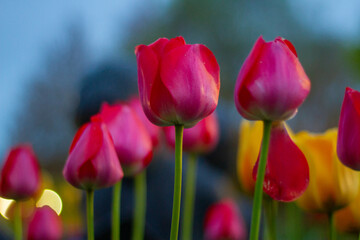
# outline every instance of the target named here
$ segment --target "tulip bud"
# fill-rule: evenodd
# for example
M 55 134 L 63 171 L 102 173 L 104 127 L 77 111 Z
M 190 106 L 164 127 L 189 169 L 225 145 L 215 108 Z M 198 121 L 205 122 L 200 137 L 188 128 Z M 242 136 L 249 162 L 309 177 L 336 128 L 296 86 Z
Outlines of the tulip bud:
M 218 142 L 219 138 L 219 127 L 217 117 L 215 112 L 198 122 L 194 127 L 190 128 L 184 129 L 183 136 L 183 151 L 193 153 L 202 154 L 207 153 L 214 149 L 214 148 Z M 167 142 L 172 148 L 175 148 L 175 130 L 173 126 L 169 127 L 163 127 L 164 131 Z
M 29 223 L 27 235 L 27 240 L 60 240 L 62 236 L 62 225 L 60 217 L 56 213 L 55 211 L 48 206 L 44 206 L 36 209 L 34 214 L 32 218 Z
M 207 211 L 205 216 L 204 225 L 204 240 L 221 240 L 225 239 L 232 240 L 246 240 L 246 227 L 243 219 L 241 215 L 239 210 L 236 205 L 232 200 L 228 199 L 219 202 L 211 206 Z
M 140 45 L 136 47 L 135 52 L 137 58 L 138 70 L 138 82 L 140 97 L 144 112 L 150 121 L 156 125 L 162 126 L 179 125 L 190 127 L 213 112 L 217 106 L 220 86 L 219 67 L 217 62 L 211 51 L 203 45 L 199 44 L 190 45 L 185 43 L 183 37 L 178 37 L 169 40 L 165 38 L 161 38 L 149 45 Z
M 298 200 L 299 206 L 309 211 L 322 212 L 328 213 L 339 209 L 350 203 L 355 197 L 358 191 L 360 177 L 359 173 L 344 166 L 339 160 L 336 154 L 336 149 L 337 129 L 331 129 L 322 134 L 313 134 L 306 132 L 301 132 L 295 135 L 295 139 L 296 143 L 303 152 L 308 160 L 311 180 L 308 188 L 302 196 Z
M 137 115 L 140 119 L 144 125 L 151 138 L 152 144 L 154 149 L 159 143 L 160 135 L 160 128 L 149 121 L 144 112 L 140 101 L 138 97 L 134 97 L 130 99 L 129 104 L 134 111 L 135 111 Z
M 337 153 L 341 162 L 345 165 L 355 170 L 360 170 L 360 150 L 359 146 L 360 138 L 360 111 L 359 113 L 360 105 L 360 92 L 347 87 L 345 93 L 340 115 L 339 125 L 339 129 L 337 147 Z
M 304 155 L 291 139 L 288 134 L 283 122 L 273 122 L 271 128 L 269 148 L 263 189 L 269 196 L 278 201 L 282 201 L 286 202 L 293 201 L 300 197 L 305 191 L 309 183 L 309 167 Z M 253 176 L 255 180 L 256 178 L 259 160 L 259 157 L 253 170 Z
M 31 145 L 23 145 L 19 145 L 12 148 L 6 158 L 1 173 L 0 192 L 0 196 L 5 198 L 17 200 L 23 200 L 31 197 L 36 194 L 40 187 L 40 170 L 38 162 Z
M 66 180 L 75 187 L 87 190 L 90 190 L 98 188 L 109 187 L 122 179 L 123 173 L 121 166 L 114 147 L 113 141 L 107 128 L 99 116 L 91 117 L 91 122 L 83 125 L 77 132 L 71 145 L 69 155 L 64 168 L 63 173 Z
M 130 176 L 135 175 L 148 166 L 152 159 L 152 144 L 150 136 L 142 122 L 139 118 L 134 110 L 129 105 L 117 103 L 111 106 L 105 103 L 102 107 L 100 114 L 104 122 L 107 126 L 113 138 L 116 151 L 118 158 L 126 176 Z
M 249 120 L 266 120 L 275 121 L 286 120 L 296 114 L 298 108 L 303 102 L 307 96 L 310 90 L 310 81 L 304 71 L 299 61 L 294 47 L 288 40 L 278 37 L 273 41 L 266 43 L 260 35 L 254 46 L 244 63 L 239 73 L 235 88 L 234 98 L 237 109 L 242 116 Z

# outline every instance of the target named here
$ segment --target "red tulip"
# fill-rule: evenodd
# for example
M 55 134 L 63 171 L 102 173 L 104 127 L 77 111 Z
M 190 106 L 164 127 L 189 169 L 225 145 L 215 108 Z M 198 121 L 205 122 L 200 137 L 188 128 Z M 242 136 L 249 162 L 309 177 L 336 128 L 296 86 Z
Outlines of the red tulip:
M 131 176 L 140 172 L 145 168 L 146 168 L 151 161 L 153 152 L 152 151 L 152 144 L 150 136 L 142 122 L 139 118 L 134 110 L 129 105 L 117 103 L 111 106 L 105 103 L 102 107 L 100 115 L 107 126 L 113 138 L 117 155 L 126 176 Z
M 294 47 L 288 40 L 278 37 L 273 41 L 269 42 L 265 42 L 261 36 L 260 36 L 243 65 L 238 76 L 235 88 L 234 98 L 237 109 L 244 118 L 251 120 L 269 120 L 274 121 L 285 120 L 296 114 L 298 108 L 303 102 L 307 96 L 310 90 L 310 82 L 299 61 Z
M 137 58 L 138 68 L 138 83 L 141 102 L 146 115 L 152 123 L 161 126 L 167 126 L 179 124 L 189 128 L 213 112 L 217 106 L 220 86 L 219 67 L 217 62 L 211 51 L 203 45 L 199 44 L 190 45 L 185 43 L 183 37 L 177 37 L 169 40 L 165 38 L 161 38 L 149 45 L 140 45 L 136 47 L 135 52 Z
M 274 122 L 271 127 L 270 139 L 268 156 L 266 168 L 264 184 L 263 188 L 266 193 L 275 200 L 287 202 L 296 200 L 298 198 L 304 193 L 309 183 L 309 167 L 306 159 L 304 155 L 291 139 L 288 134 L 283 122 Z M 259 157 L 253 170 L 253 178 L 256 179 L 259 160 Z
M 160 128 L 149 121 L 144 112 L 139 98 L 137 97 L 132 97 L 129 102 L 129 104 L 132 108 L 137 114 L 137 115 L 140 119 L 144 125 L 151 138 L 152 144 L 154 149 L 159 143 L 160 135 Z
M 338 156 L 342 163 L 348 167 L 352 168 L 354 170 L 360 170 L 360 150 L 359 146 L 360 138 L 360 92 L 359 92 L 348 87 L 346 89 L 341 111 L 338 130 L 338 135 L 337 150 Z
M 205 217 L 204 226 L 204 240 L 221 240 L 225 239 L 230 240 L 246 240 L 246 229 L 244 221 L 236 205 L 232 200 L 228 199 L 219 202 L 211 206 L 208 210 Z
M 31 197 L 35 195 L 39 189 L 40 185 L 40 170 L 38 162 L 31 145 L 24 144 L 13 147 L 8 154 L 5 160 L 1 173 L 0 192 L 0 196 L 6 198 L 18 200 L 23 200 Z
M 91 122 L 83 125 L 78 131 L 75 136 L 71 146 L 69 156 L 64 167 L 63 174 L 66 180 L 75 187 L 88 190 L 92 190 L 96 188 L 109 187 L 122 179 L 123 173 L 121 166 L 114 147 L 113 141 L 107 128 L 98 115 L 91 118 Z
M 219 138 L 219 127 L 217 117 L 214 111 L 213 113 L 196 124 L 194 127 L 190 128 L 184 129 L 183 138 L 183 150 L 187 152 L 196 153 L 201 154 L 209 152 L 215 147 L 218 142 Z M 173 126 L 169 127 L 164 127 L 165 136 L 168 144 L 173 148 L 175 148 L 175 131 Z
M 29 223 L 27 235 L 27 240 L 60 240 L 62 236 L 62 227 L 61 218 L 57 215 L 55 211 L 48 206 L 44 206 L 36 209 L 34 214 L 32 218 Z

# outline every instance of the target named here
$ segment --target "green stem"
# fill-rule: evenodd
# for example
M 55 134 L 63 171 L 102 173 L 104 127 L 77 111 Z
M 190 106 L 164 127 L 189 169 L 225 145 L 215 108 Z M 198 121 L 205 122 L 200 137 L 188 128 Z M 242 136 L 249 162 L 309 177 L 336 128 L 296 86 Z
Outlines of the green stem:
M 112 206 L 112 228 L 111 232 L 112 236 L 112 240 L 119 240 L 120 238 L 120 214 L 121 194 L 121 189 L 122 181 L 118 181 L 113 187 Z
M 175 125 L 175 167 L 174 186 L 173 205 L 172 218 L 171 227 L 170 240 L 178 240 L 179 220 L 180 216 L 181 194 L 182 170 L 182 150 L 183 132 L 184 126 L 182 125 Z
M 329 215 L 330 231 L 330 240 L 336 240 L 336 236 L 335 223 L 334 212 L 330 212 Z
M 87 210 L 87 226 L 88 240 L 94 240 L 94 190 L 87 190 L 86 192 Z
M 21 206 L 21 202 L 16 202 L 15 204 L 15 208 L 14 225 L 14 239 L 17 240 L 22 240 L 22 221 Z
M 263 191 L 263 181 L 264 181 L 266 165 L 269 145 L 271 125 L 271 121 L 264 121 L 263 136 L 261 151 L 260 156 L 257 173 L 257 178 L 255 186 L 255 190 L 253 204 L 250 235 L 250 240 L 258 240 L 259 236 L 259 232 L 261 215 L 261 210 Z
M 265 213 L 266 225 L 266 231 L 267 235 L 266 239 L 269 240 L 276 240 L 277 236 L 276 226 L 277 226 L 276 222 L 278 207 L 278 202 L 272 199 L 266 199 L 264 202 Z
M 194 154 L 190 154 L 187 162 L 185 190 L 184 209 L 183 217 L 182 222 L 182 239 L 185 240 L 191 240 L 192 238 L 192 234 L 193 216 L 196 188 L 196 176 L 197 160 L 197 156 Z
M 132 239 L 135 240 L 143 240 L 144 238 L 145 221 L 146 213 L 146 170 L 143 170 L 142 172 L 135 176 L 135 206 L 134 213 L 133 232 Z

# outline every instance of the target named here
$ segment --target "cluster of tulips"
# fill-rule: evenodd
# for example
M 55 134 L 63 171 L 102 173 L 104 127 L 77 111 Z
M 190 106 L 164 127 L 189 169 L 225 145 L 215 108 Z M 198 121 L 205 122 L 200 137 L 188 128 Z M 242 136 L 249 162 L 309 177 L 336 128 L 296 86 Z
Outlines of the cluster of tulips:
M 120 215 L 121 183 L 123 177 L 134 178 L 135 198 L 133 240 L 144 239 L 144 225 L 146 209 L 146 168 L 151 162 L 154 150 L 159 143 L 159 133 L 163 132 L 169 145 L 175 150 L 175 164 L 173 206 L 170 239 L 178 239 L 180 215 L 182 216 L 181 235 L 184 240 L 192 240 L 192 223 L 194 207 L 197 156 L 211 151 L 219 140 L 218 122 L 214 111 L 218 102 L 220 86 L 220 69 L 214 55 L 206 46 L 199 44 L 186 44 L 182 36 L 171 39 L 162 38 L 149 45 L 140 45 L 135 48 L 138 67 L 138 78 L 139 96 L 111 105 L 104 103 L 99 112 L 78 130 L 73 140 L 63 172 L 65 178 L 72 186 L 86 191 L 87 227 L 88 240 L 94 240 L 94 190 L 113 186 L 112 217 L 112 240 L 120 239 Z M 259 233 L 264 191 L 270 198 L 264 198 L 266 203 L 273 201 L 291 202 L 296 200 L 301 207 L 307 210 L 328 213 L 331 223 L 331 238 L 335 240 L 334 217 L 343 218 L 349 214 L 360 215 L 356 203 L 349 205 L 358 196 L 359 188 L 360 152 L 357 145 L 360 141 L 360 92 L 346 88 L 339 124 L 339 130 L 331 129 L 322 134 L 311 134 L 307 132 L 293 133 L 284 122 L 296 115 L 298 107 L 303 103 L 310 90 L 310 82 L 298 59 L 294 46 L 287 40 L 279 37 L 269 43 L 259 37 L 242 67 L 235 86 L 234 97 L 236 108 L 245 120 L 241 123 L 238 157 L 238 173 L 243 190 L 253 196 L 253 206 L 249 239 L 259 239 Z M 15 239 L 22 239 L 20 204 L 23 200 L 33 197 L 40 187 L 39 166 L 31 147 L 23 145 L 13 148 L 6 159 L 1 173 L 0 196 L 15 200 Z M 208 240 L 230 239 L 239 240 L 247 238 L 244 223 L 236 204 L 230 199 L 225 199 L 210 207 L 204 220 L 204 238 Z M 61 225 L 58 215 L 50 208 L 46 206 L 37 209 L 28 226 L 28 239 L 61 239 Z M 183 216 L 180 214 L 182 181 L 182 151 L 188 152 Z M 277 239 L 274 218 L 266 222 L 269 239 Z M 264 204 L 267 216 L 276 216 L 275 204 Z M 348 205 L 347 209 L 337 211 Z

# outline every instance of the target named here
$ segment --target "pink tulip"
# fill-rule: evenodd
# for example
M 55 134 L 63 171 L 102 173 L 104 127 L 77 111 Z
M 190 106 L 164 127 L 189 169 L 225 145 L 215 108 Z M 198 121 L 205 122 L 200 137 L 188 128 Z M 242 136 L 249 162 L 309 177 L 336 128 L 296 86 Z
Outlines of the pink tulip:
M 221 240 L 225 239 L 230 240 L 246 240 L 246 227 L 243 219 L 241 215 L 239 210 L 236 205 L 232 200 L 228 199 L 219 202 L 211 206 L 208 210 L 205 217 L 204 226 L 204 240 Z
M 338 130 L 338 135 L 337 150 L 338 156 L 342 163 L 347 166 L 355 170 L 360 170 L 360 150 L 359 146 L 360 138 L 360 92 L 359 92 L 348 87 L 346 89 L 341 111 Z
M 196 124 L 194 127 L 190 128 L 184 129 L 183 138 L 183 151 L 188 152 L 202 154 L 207 153 L 214 149 L 214 148 L 218 142 L 219 138 L 219 127 L 217 117 L 214 111 L 213 113 Z M 172 148 L 175 148 L 175 131 L 173 126 L 169 127 L 164 127 L 164 131 L 167 142 Z
M 235 88 L 234 98 L 237 109 L 244 118 L 251 120 L 269 120 L 274 121 L 285 120 L 296 114 L 298 108 L 303 102 L 307 96 L 310 90 L 310 82 L 299 61 L 294 47 L 288 40 L 278 37 L 273 41 L 269 42 L 265 42 L 261 36 L 260 36 L 243 65 L 238 76 Z
M 40 185 L 40 168 L 36 157 L 31 146 L 32 145 L 25 144 L 19 145 L 12 148 L 5 159 L 5 163 L 4 164 L 1 172 L 0 189 L 0 196 L 6 198 L 18 200 L 23 200 L 31 197 L 35 195 L 39 189 Z
M 270 142 L 263 189 L 269 196 L 278 201 L 282 201 L 286 202 L 293 201 L 300 197 L 305 191 L 309 183 L 309 167 L 306 159 L 304 155 L 291 139 L 288 134 L 283 122 L 276 122 L 271 125 Z M 259 157 L 253 170 L 253 178 L 256 179 L 259 160 Z
M 116 151 L 118 158 L 126 176 L 132 176 L 142 171 L 151 162 L 153 153 L 152 150 L 152 144 L 150 136 L 142 122 L 133 109 L 129 105 L 117 103 L 111 106 L 105 103 L 102 107 L 100 114 L 104 122 L 107 126 L 113 138 Z
M 64 167 L 63 174 L 66 180 L 75 187 L 88 190 L 92 190 L 98 188 L 109 187 L 122 179 L 123 173 L 120 163 L 115 150 L 113 141 L 107 128 L 98 115 L 91 118 L 91 122 L 83 125 L 78 131 L 75 136 L 71 146 L 69 156 Z
M 185 43 L 183 37 L 178 37 L 171 39 L 161 38 L 149 45 L 140 45 L 136 47 L 135 52 L 137 58 L 138 68 L 138 83 L 141 102 L 145 113 L 149 120 L 153 123 L 160 126 L 183 125 L 186 127 L 190 127 L 213 112 L 217 106 L 220 86 L 219 67 L 217 62 L 211 51 L 203 45 L 199 44 L 190 45 Z
M 151 138 L 152 144 L 154 149 L 159 143 L 160 135 L 160 127 L 157 126 L 150 122 L 146 116 L 143 110 L 139 97 L 132 97 L 129 102 L 129 104 L 132 108 L 137 114 L 137 115 L 140 119 L 144 125 Z
M 62 236 L 62 225 L 61 218 L 57 215 L 55 211 L 48 206 L 44 206 L 36 209 L 34 214 L 28 225 L 27 240 L 60 240 Z

